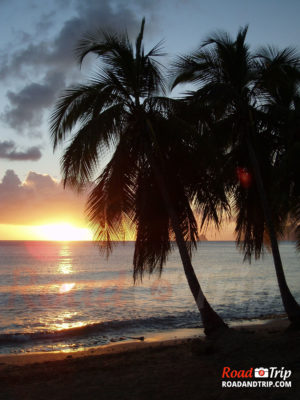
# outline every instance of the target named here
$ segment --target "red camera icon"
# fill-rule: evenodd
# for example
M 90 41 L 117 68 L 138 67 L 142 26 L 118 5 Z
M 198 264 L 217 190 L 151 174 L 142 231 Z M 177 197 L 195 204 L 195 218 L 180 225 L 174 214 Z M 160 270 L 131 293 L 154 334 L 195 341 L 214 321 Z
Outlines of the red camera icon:
M 254 377 L 257 378 L 268 378 L 269 376 L 269 372 L 268 368 L 260 367 L 259 368 L 255 368 L 254 373 Z

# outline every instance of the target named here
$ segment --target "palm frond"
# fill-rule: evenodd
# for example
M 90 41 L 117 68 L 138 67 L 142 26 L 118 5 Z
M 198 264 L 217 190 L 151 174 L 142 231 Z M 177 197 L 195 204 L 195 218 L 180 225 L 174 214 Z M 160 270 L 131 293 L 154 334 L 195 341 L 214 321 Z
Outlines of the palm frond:
M 99 31 L 94 34 L 90 34 L 85 36 L 79 43 L 76 49 L 76 53 L 78 61 L 80 66 L 87 54 L 92 53 L 96 54 L 98 57 L 102 57 L 103 61 L 109 65 L 114 65 L 117 59 L 121 59 L 123 56 L 127 59 L 132 57 L 132 47 L 127 34 L 121 35 L 113 34 L 103 31 Z
M 122 117 L 123 106 L 118 104 L 106 109 L 102 113 L 87 121 L 80 127 L 79 131 L 75 134 L 73 139 L 64 154 L 61 162 L 63 175 L 64 185 L 69 185 L 81 188 L 85 183 L 89 183 L 98 164 L 99 156 L 99 152 L 103 154 L 112 145 L 118 142 L 119 138 L 118 132 Z
M 254 253 L 256 259 L 258 259 L 262 253 L 265 236 L 265 218 L 262 209 L 256 200 L 258 195 L 256 191 L 252 187 L 249 191 L 239 187 L 236 189 L 235 202 L 234 206 L 236 214 L 236 228 L 235 228 L 237 244 L 243 251 L 244 255 L 244 259 L 251 261 L 251 258 Z
M 292 213 L 294 222 L 295 230 L 294 228 L 296 238 L 296 242 L 298 251 L 300 251 L 300 198 L 298 197 L 296 204 L 293 208 Z
M 50 122 L 51 123 L 50 130 L 54 149 L 57 147 L 58 143 L 63 142 L 67 134 L 72 132 L 72 130 L 78 122 L 84 122 L 90 119 L 107 107 L 112 104 L 123 99 L 117 96 L 119 94 L 114 92 L 114 87 L 108 85 L 108 83 L 104 81 L 103 76 L 100 76 L 92 80 L 89 85 L 80 85 L 67 89 L 58 101 L 52 114 Z
M 134 256 L 133 262 L 134 268 L 133 274 L 135 282 L 138 278 L 143 279 L 144 273 L 152 273 L 156 270 L 160 274 L 171 248 L 170 239 L 170 226 L 169 217 L 163 199 L 154 179 L 150 169 L 143 168 L 139 173 L 137 181 L 136 194 L 135 219 L 135 223 L 137 227 L 137 231 Z
M 152 57 L 150 58 L 157 57 L 161 57 L 166 56 L 167 52 L 166 54 L 163 50 L 163 46 L 165 42 L 166 41 L 162 40 L 155 45 L 153 47 L 146 55 L 147 58 Z
M 155 95 L 161 92 L 164 96 L 166 93 L 166 85 L 165 80 L 161 71 L 162 67 L 159 63 L 149 57 L 144 64 L 143 73 L 143 79 L 142 92 L 143 96 L 148 97 L 150 94 Z
M 137 37 L 136 42 L 136 57 L 139 58 L 141 57 L 144 51 L 142 47 L 143 36 L 144 34 L 145 18 L 143 18 L 142 21 L 140 31 Z
M 95 237 L 102 245 L 106 251 L 109 256 L 114 241 L 119 240 L 124 240 L 124 220 L 133 220 L 136 173 L 136 161 L 133 155 L 132 149 L 128 148 L 126 141 L 121 140 L 114 153 L 113 157 L 97 180 L 95 186 L 89 196 L 87 204 L 87 212 L 92 228 L 95 233 Z

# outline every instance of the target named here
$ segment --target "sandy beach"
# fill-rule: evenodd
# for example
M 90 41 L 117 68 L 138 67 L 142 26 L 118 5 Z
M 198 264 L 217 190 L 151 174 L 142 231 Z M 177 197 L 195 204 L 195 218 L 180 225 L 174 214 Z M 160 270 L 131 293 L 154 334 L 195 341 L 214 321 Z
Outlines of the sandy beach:
M 69 353 L 47 353 L 1 356 L 0 363 L 1 399 L 122 399 L 127 400 L 162 399 L 297 399 L 300 394 L 300 341 L 299 332 L 287 331 L 288 321 L 284 319 L 276 319 L 271 321 L 262 321 L 258 324 L 239 325 L 216 338 L 206 339 L 200 331 L 200 337 L 184 337 L 184 330 L 177 332 L 177 337 L 170 338 L 172 334 L 157 335 L 146 340 L 117 343 L 88 350 Z M 252 367 L 284 367 L 292 370 L 292 388 L 221 388 L 221 377 L 224 366 L 239 369 L 248 369 Z

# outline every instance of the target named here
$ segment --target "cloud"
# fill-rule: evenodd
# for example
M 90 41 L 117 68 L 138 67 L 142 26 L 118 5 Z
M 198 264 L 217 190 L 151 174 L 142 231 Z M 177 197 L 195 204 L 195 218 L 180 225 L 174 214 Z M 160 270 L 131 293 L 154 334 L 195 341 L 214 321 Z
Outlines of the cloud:
M 17 175 L 15 174 L 13 170 L 7 170 L 3 178 L 1 185 L 1 189 L 5 188 L 7 189 L 12 188 L 21 184 L 21 182 Z
M 18 92 L 8 91 L 7 96 L 10 102 L 10 107 L 2 113 L 1 118 L 19 133 L 21 133 L 27 128 L 34 128 L 40 125 L 42 121 L 42 112 L 51 106 L 59 89 L 64 86 L 64 79 L 61 73 L 50 71 L 45 77 L 43 83 L 31 83 L 24 87 Z
M 22 79 L 27 76 L 24 70 L 28 67 L 32 67 L 34 71 L 42 65 L 45 65 L 46 59 L 49 52 L 49 44 L 44 41 L 37 44 L 29 43 L 26 47 L 21 50 L 16 51 L 10 54 L 2 54 L 2 59 L 0 67 L 0 79 L 3 80 L 10 78 L 21 77 Z M 26 40 L 22 40 L 24 44 L 32 37 L 27 35 Z M 23 31 L 22 33 L 23 37 L 25 34 Z
M 68 189 L 64 190 L 62 184 L 54 179 L 49 175 L 45 175 L 33 172 L 29 172 L 24 182 L 22 182 L 13 170 L 7 170 L 0 184 L 0 224 L 27 225 L 39 225 L 54 222 L 71 222 L 79 224 L 83 223 L 85 219 L 84 215 L 85 197 L 74 192 Z
M 7 159 L 13 161 L 26 161 L 28 160 L 32 161 L 36 161 L 40 159 L 42 155 L 40 149 L 36 146 L 31 147 L 24 151 L 17 151 L 16 148 L 16 144 L 12 141 L 0 141 L 0 158 L 5 159 Z
M 55 16 L 55 12 L 48 12 L 50 13 L 43 14 L 41 20 L 38 22 L 36 28 L 38 33 L 39 32 L 45 32 L 49 30 L 54 24 Z
M 142 18 L 136 15 L 137 9 L 150 8 L 148 3 L 140 4 L 137 0 L 128 2 L 120 1 L 113 4 L 110 0 L 91 0 L 87 1 L 75 0 L 75 10 L 76 15 L 66 20 L 57 35 L 47 40 L 43 39 L 36 43 L 36 36 L 32 35 L 32 41 L 28 43 L 28 36 L 23 44 L 23 48 L 9 54 L 3 54 L 0 66 L 0 79 L 4 80 L 8 78 L 21 78 L 30 81 L 18 91 L 11 90 L 6 93 L 9 104 L 2 114 L 2 119 L 11 127 L 21 133 L 37 127 L 41 124 L 45 110 L 51 109 L 55 100 L 65 87 L 71 82 L 74 77 L 78 78 L 78 68 L 75 63 L 74 48 L 83 34 L 94 31 L 100 28 L 123 32 L 126 28 L 130 37 L 136 37 Z M 53 14 L 49 13 L 45 18 L 44 14 L 41 20 L 36 27 L 41 30 L 41 24 L 45 24 L 49 28 L 53 22 Z M 149 20 L 149 31 L 152 25 Z M 40 79 L 42 73 L 44 78 Z

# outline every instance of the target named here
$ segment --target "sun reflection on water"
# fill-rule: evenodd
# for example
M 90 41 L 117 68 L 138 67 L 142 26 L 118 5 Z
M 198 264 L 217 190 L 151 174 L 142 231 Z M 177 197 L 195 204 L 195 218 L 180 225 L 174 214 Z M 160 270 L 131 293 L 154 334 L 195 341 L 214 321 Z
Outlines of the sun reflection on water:
M 54 332 L 58 332 L 71 329 L 74 328 L 78 328 L 83 327 L 86 323 L 82 321 L 76 321 L 78 314 L 77 312 L 67 311 L 63 311 L 65 312 L 62 312 L 58 315 L 53 315 L 53 317 L 46 323 L 48 331 Z
M 65 283 L 60 286 L 59 291 L 60 294 L 66 293 L 70 291 L 74 288 L 75 284 L 75 282 L 71 283 Z
M 86 324 L 83 322 L 78 321 L 76 322 L 64 322 L 53 324 L 51 327 L 52 330 L 58 332 L 71 329 L 74 328 L 79 328 L 84 326 Z
M 59 264 L 58 268 L 58 272 L 62 274 L 71 274 L 73 272 L 72 269 L 72 265 L 70 264 L 66 264 L 62 263 L 60 264 Z
M 69 274 L 73 273 L 73 268 L 71 263 L 72 259 L 71 258 L 71 254 L 70 247 L 68 243 L 64 243 L 60 249 L 59 258 L 60 261 L 58 267 L 58 272 L 61 274 Z

